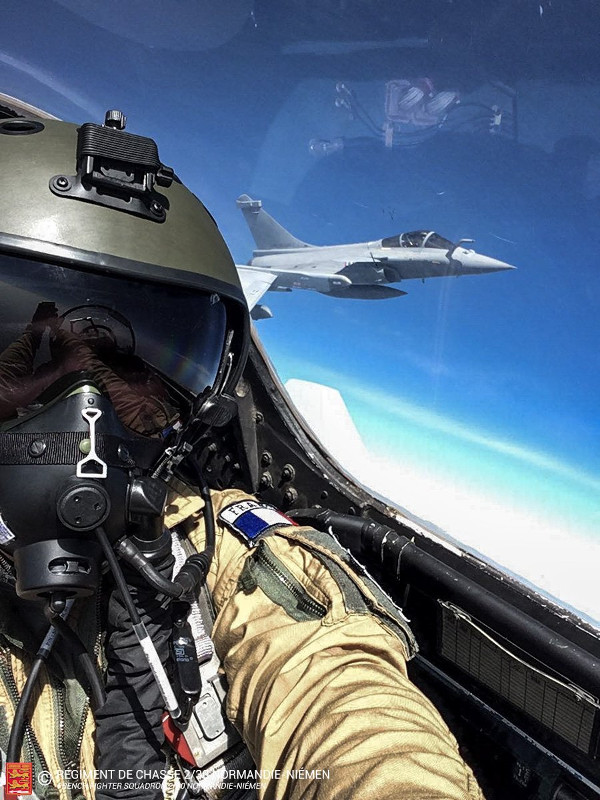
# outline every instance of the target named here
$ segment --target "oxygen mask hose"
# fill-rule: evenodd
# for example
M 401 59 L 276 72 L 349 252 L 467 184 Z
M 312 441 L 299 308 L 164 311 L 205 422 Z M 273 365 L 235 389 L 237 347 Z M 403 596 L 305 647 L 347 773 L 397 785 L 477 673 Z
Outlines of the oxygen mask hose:
M 166 768 L 166 757 L 163 751 L 164 738 L 162 718 L 165 707 L 175 719 L 180 715 L 179 706 L 163 666 L 169 658 L 169 641 L 172 631 L 171 598 L 157 592 L 139 573 L 125 565 L 122 570 L 104 529 L 100 527 L 95 530 L 115 581 L 108 594 L 105 651 L 107 663 L 106 701 L 96 714 L 96 770 L 132 770 L 136 787 L 130 781 L 122 783 L 111 781 L 97 784 L 96 800 L 162 800 L 161 778 Z M 166 581 L 170 580 L 174 559 L 170 553 L 153 566 Z
M 93 660 L 91 656 L 87 651 L 83 643 L 61 615 L 63 603 L 62 599 L 59 604 L 55 603 L 53 597 L 43 611 L 53 627 L 60 635 L 66 644 L 77 658 L 89 682 L 91 693 L 91 704 L 93 709 L 97 710 L 102 707 L 106 700 L 103 684 Z
M 205 549 L 201 552 L 189 556 L 173 581 L 167 579 L 158 572 L 154 566 L 132 541 L 128 538 L 121 539 L 116 548 L 118 555 L 142 575 L 145 579 L 155 590 L 172 598 L 190 602 L 195 599 L 207 575 L 215 553 L 216 539 L 215 522 L 210 490 L 198 465 L 195 460 L 190 459 L 196 473 L 200 494 L 204 502 L 203 515 L 205 526 L 206 538 Z
M 20 699 L 16 709 L 8 745 L 6 759 L 7 763 L 20 762 L 20 755 L 27 719 L 27 713 L 33 691 L 43 665 L 47 660 L 55 643 L 58 631 L 52 625 L 47 632 L 33 661 L 28 678 L 22 691 Z M 66 625 L 65 619 L 71 609 L 74 600 L 67 600 L 60 619 Z

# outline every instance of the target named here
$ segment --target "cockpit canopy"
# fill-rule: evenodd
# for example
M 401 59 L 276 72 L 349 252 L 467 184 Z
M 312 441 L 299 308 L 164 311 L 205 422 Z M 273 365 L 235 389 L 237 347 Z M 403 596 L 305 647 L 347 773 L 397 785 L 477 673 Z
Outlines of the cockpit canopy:
M 448 250 L 454 247 L 454 243 L 446 239 L 433 231 L 426 231 L 423 230 L 404 233 L 382 239 L 382 248 L 403 247 L 425 247 Z

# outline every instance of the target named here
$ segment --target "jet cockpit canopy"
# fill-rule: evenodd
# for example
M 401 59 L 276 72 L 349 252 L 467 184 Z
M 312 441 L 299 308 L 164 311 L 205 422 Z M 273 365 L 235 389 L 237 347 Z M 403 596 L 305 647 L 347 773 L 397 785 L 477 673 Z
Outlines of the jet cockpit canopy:
M 413 231 L 382 239 L 381 245 L 385 248 L 402 247 L 427 247 L 441 249 L 450 249 L 454 247 L 454 243 L 446 239 L 433 231 L 420 230 L 422 231 Z

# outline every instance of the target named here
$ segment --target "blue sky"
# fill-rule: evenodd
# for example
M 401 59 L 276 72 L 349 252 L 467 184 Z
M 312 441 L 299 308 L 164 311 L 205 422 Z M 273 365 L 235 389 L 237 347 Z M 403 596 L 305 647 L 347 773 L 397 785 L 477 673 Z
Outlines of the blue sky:
M 238 262 L 249 259 L 253 243 L 234 201 L 244 191 L 261 198 L 269 211 L 302 240 L 322 244 L 372 239 L 416 228 L 435 229 L 448 238 L 472 237 L 479 251 L 518 266 L 516 273 L 404 283 L 407 297 L 380 302 L 339 300 L 308 292 L 266 296 L 275 318 L 258 324 L 260 335 L 284 379 L 297 377 L 334 385 L 340 390 L 369 449 L 432 476 L 432 482 L 451 479 L 498 499 L 499 514 L 511 507 L 565 521 L 565 529 L 592 538 L 598 528 L 600 471 L 598 270 L 600 172 L 595 160 L 600 149 L 598 112 L 590 101 L 590 79 L 578 83 L 560 74 L 525 76 L 519 84 L 522 127 L 520 143 L 469 129 L 446 130 L 417 146 L 388 150 L 374 143 L 319 160 L 309 153 L 310 138 L 365 135 L 334 106 L 336 80 L 353 86 L 372 116 L 381 118 L 384 81 L 404 77 L 400 55 L 384 52 L 361 67 L 353 57 L 336 61 L 282 57 L 276 44 L 261 38 L 247 0 L 232 2 L 228 19 L 210 5 L 180 1 L 155 40 L 152 26 L 138 30 L 136 18 L 160 13 L 160 3 L 130 3 L 118 29 L 90 3 L 48 0 L 6 1 L 0 40 L 0 89 L 73 121 L 101 120 L 105 109 L 119 107 L 129 116 L 128 130 L 157 138 L 161 159 L 174 168 L 213 212 Z M 463 93 L 491 92 L 484 77 L 473 79 Z M 192 14 L 204 14 L 202 27 L 189 26 Z M 431 520 L 443 525 L 432 497 Z M 445 78 L 438 62 L 435 67 L 440 86 Z

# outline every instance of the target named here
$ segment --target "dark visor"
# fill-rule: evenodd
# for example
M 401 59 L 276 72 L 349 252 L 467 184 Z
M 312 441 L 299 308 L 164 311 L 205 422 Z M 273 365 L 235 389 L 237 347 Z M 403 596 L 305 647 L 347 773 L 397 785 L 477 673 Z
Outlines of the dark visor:
M 226 308 L 218 295 L 186 287 L 155 283 L 0 255 L 0 422 L 22 414 L 65 375 L 82 371 L 93 376 L 111 398 L 124 423 L 141 433 L 157 434 L 149 425 L 139 427 L 121 414 L 115 398 L 126 401 L 130 418 L 136 404 L 161 407 L 160 421 L 153 427 L 161 430 L 178 417 L 176 397 L 199 394 L 214 383 L 222 356 L 226 333 Z

